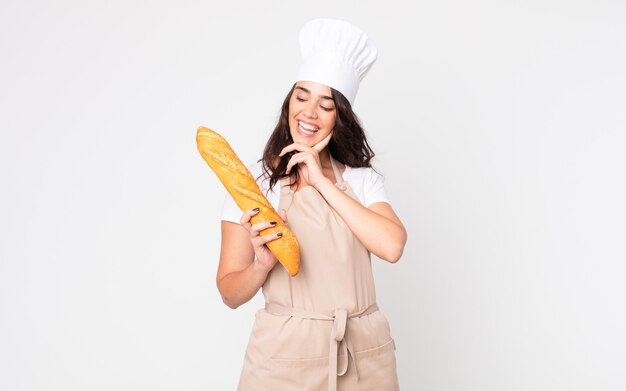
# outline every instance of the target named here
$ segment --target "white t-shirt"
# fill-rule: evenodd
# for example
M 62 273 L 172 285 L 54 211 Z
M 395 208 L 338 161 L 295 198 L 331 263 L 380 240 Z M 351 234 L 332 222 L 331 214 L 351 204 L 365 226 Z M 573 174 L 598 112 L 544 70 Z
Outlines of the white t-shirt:
M 344 181 L 348 183 L 355 193 L 359 201 L 366 207 L 378 202 L 389 202 L 384 189 L 384 180 L 382 176 L 369 167 L 355 168 L 346 165 L 345 170 L 342 175 Z M 266 177 L 262 177 L 256 180 L 261 190 L 276 211 L 278 210 L 280 198 L 280 182 L 277 182 L 272 189 L 268 191 L 269 185 L 269 179 Z M 242 212 L 234 201 L 232 197 L 227 193 L 224 200 L 222 211 L 222 220 L 239 223 L 242 215 Z M 247 166 L 254 178 L 258 178 L 262 173 L 262 163 L 258 162 Z

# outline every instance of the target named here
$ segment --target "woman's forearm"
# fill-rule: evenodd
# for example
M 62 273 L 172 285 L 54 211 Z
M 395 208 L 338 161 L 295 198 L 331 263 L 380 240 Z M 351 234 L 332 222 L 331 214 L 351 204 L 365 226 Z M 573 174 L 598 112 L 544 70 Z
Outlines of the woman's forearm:
M 266 280 L 269 270 L 255 261 L 254 261 L 245 268 L 241 270 L 231 272 L 223 276 L 217 281 L 217 285 L 223 300 L 225 304 L 234 309 L 250 300 L 255 295 Z
M 406 242 L 407 236 L 406 231 L 400 222 L 394 221 L 367 208 L 337 188 L 331 181 L 327 179 L 316 186 L 317 189 L 331 206 L 336 210 L 354 234 L 363 244 L 368 250 L 380 258 L 393 263 L 397 261 L 401 256 Z

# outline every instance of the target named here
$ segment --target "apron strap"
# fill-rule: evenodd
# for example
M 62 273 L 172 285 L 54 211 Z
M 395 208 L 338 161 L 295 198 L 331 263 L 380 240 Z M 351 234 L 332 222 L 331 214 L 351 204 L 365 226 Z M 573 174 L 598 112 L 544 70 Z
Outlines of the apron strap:
M 348 188 L 347 187 L 344 182 L 342 175 L 335 162 L 329 152 L 329 156 L 331 164 L 336 180 L 336 185 L 340 190 L 344 191 Z
M 306 319 L 329 321 L 333 322 L 330 336 L 329 357 L 328 391 L 337 391 L 337 377 L 343 375 L 347 372 L 348 366 L 349 356 L 352 358 L 357 378 L 359 378 L 355 352 L 350 339 L 346 332 L 347 320 L 353 318 L 365 316 L 375 312 L 379 310 L 377 304 L 373 304 L 363 310 L 349 315 L 345 309 L 337 309 L 331 314 L 313 312 L 284 306 L 272 303 L 265 303 L 265 310 L 272 314 L 279 315 L 283 315 Z M 341 370 L 338 370 L 338 359 L 340 350 L 345 358 Z

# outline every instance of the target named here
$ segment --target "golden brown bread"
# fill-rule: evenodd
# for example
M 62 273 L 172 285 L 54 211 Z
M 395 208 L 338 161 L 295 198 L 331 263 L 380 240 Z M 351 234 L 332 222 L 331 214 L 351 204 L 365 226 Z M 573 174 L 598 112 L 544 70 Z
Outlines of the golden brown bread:
M 255 179 L 244 164 L 240 160 L 225 139 L 213 130 L 202 126 L 198 128 L 196 139 L 199 152 L 220 180 L 241 210 L 249 210 L 257 207 L 261 210 L 250 220 L 252 224 L 268 221 L 276 221 L 278 225 L 261 231 L 260 235 L 282 232 L 283 237 L 266 243 L 268 247 L 278 260 L 287 270 L 291 276 L 295 276 L 299 271 L 300 249 L 296 238 L 293 233 L 284 223 L 267 199 L 262 193 Z

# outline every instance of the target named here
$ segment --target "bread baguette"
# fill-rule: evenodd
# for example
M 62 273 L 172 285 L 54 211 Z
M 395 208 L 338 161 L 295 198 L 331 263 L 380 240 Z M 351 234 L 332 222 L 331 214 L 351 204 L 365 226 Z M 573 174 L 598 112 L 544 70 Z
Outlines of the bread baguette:
M 215 131 L 202 126 L 198 128 L 196 139 L 199 152 L 218 177 L 228 192 L 242 211 L 258 207 L 261 211 L 251 218 L 251 224 L 268 221 L 276 221 L 277 225 L 261 231 L 260 235 L 282 232 L 283 236 L 267 243 L 268 247 L 278 260 L 287 270 L 291 276 L 295 276 L 299 271 L 300 249 L 296 238 L 293 233 L 284 223 L 267 199 L 262 193 L 255 179 L 247 168 L 241 161 L 224 138 Z

